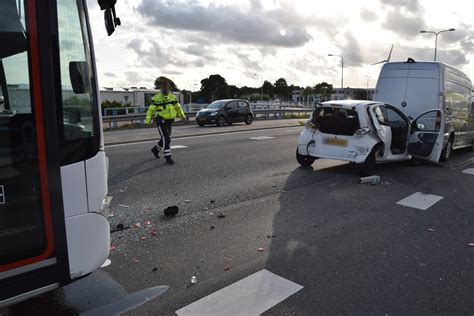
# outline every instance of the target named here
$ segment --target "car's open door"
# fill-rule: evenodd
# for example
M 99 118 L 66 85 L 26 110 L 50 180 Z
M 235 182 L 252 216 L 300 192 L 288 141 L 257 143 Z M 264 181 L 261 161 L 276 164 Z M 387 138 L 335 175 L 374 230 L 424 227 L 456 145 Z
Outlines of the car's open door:
M 408 144 L 408 153 L 412 156 L 434 162 L 438 162 L 443 149 L 444 135 L 443 113 L 439 110 L 430 110 L 425 112 L 419 116 L 412 122 Z
M 387 158 L 390 153 L 390 149 L 392 141 L 392 132 L 390 127 L 384 115 L 384 108 L 383 110 L 384 104 L 374 104 L 369 107 L 368 111 L 374 126 L 376 130 L 377 134 L 384 144 L 383 158 Z

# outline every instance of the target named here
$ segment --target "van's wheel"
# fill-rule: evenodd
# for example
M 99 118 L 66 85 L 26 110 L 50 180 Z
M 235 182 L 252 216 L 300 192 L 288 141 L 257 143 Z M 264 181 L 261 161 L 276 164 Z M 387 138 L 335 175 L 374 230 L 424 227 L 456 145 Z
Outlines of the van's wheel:
M 247 125 L 251 125 L 253 121 L 253 116 L 249 114 L 249 115 L 246 116 L 245 120 L 245 124 Z
M 304 155 L 299 154 L 298 149 L 296 151 L 296 157 L 297 161 L 300 165 L 304 167 L 308 167 L 312 165 L 316 159 L 315 157 Z
M 225 125 L 226 121 L 225 117 L 222 115 L 218 117 L 216 121 L 216 125 L 219 127 L 221 127 Z
M 364 163 L 362 165 L 362 175 L 365 176 L 370 176 L 375 174 L 376 170 L 376 151 L 374 148 L 372 151 L 366 159 Z
M 451 155 L 453 148 L 453 137 L 451 136 L 448 141 L 446 145 L 442 151 L 440 159 L 441 162 L 445 162 L 448 161 Z

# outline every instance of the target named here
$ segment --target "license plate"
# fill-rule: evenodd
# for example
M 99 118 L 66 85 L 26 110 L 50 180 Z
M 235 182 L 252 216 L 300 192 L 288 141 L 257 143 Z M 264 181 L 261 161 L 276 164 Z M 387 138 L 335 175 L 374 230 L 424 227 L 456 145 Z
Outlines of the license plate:
M 326 138 L 325 137 L 324 142 L 325 144 L 329 145 L 345 147 L 347 146 L 348 142 L 346 139 L 327 138 Z

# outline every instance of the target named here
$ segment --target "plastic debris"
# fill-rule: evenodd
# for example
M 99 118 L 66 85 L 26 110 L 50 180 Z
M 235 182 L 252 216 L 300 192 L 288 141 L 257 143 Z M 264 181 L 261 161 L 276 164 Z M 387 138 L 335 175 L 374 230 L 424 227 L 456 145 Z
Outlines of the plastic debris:
M 260 247 L 256 250 L 259 252 L 264 252 L 264 248 L 262 247 Z
M 225 266 L 224 269 L 224 271 L 229 271 L 230 269 L 230 267 L 229 266 Z
M 435 230 L 431 228 L 426 229 L 430 232 L 434 232 Z
M 211 226 L 210 229 L 211 230 L 215 229 L 215 226 Z
M 125 227 L 123 223 L 120 223 L 116 225 L 116 231 L 120 231 L 125 229 Z
M 117 249 L 117 246 L 113 244 L 112 244 L 109 249 L 111 250 L 109 251 L 113 251 Z
M 218 218 L 224 218 L 227 216 L 221 212 L 218 212 L 217 215 Z
M 157 230 L 153 230 L 150 232 L 151 236 L 155 236 L 158 235 L 158 231 Z
M 141 228 L 141 224 L 140 223 L 136 223 L 132 226 L 135 228 Z
M 101 265 L 101 269 L 102 268 L 108 267 L 111 263 L 111 260 L 110 259 L 106 259 L 106 261 Z
M 141 236 L 140 238 L 141 240 L 145 240 L 148 238 L 145 236 Z
M 374 176 L 362 177 L 360 179 L 360 184 L 364 184 L 369 183 L 373 185 L 379 184 L 380 182 L 380 176 L 376 175 L 372 175 Z
M 109 213 L 108 216 L 110 218 L 114 217 L 114 213 Z
M 212 204 L 216 202 L 214 200 L 210 200 L 211 205 Z
M 145 227 L 151 227 L 151 221 L 146 221 L 144 224 Z
M 469 247 L 473 247 L 474 249 L 474 243 L 469 243 L 468 245 Z
M 151 211 L 153 209 L 151 207 L 147 207 L 143 210 L 147 211 Z
M 179 210 L 178 206 L 168 206 L 164 211 L 165 216 L 172 217 L 178 214 Z
M 140 261 L 136 258 L 133 258 L 132 262 L 133 260 L 133 263 L 137 263 Z
M 151 272 L 155 273 L 158 269 L 157 267 L 154 267 Z
M 185 200 L 184 204 L 185 202 L 186 204 L 191 202 L 191 200 Z
M 121 189 L 120 188 L 119 192 L 124 193 L 125 191 Z
M 119 204 L 119 206 L 125 208 L 129 208 L 129 205 L 121 204 Z
M 197 277 L 196 276 L 192 276 L 191 279 L 191 284 L 196 284 L 197 282 Z

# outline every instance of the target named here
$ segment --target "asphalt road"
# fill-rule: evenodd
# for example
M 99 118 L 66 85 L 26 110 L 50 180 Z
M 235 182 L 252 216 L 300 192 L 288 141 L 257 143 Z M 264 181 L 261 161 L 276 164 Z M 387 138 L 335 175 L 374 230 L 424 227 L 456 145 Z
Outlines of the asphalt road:
M 169 290 L 159 297 L 131 310 L 128 314 L 172 315 L 178 310 L 206 296 L 264 269 L 304 287 L 266 311 L 265 315 L 366 314 L 474 314 L 474 270 L 474 249 L 467 244 L 474 242 L 473 175 L 463 173 L 474 155 L 467 151 L 455 152 L 453 160 L 447 165 L 424 164 L 412 168 L 407 162 L 382 165 L 377 169 L 382 181 L 379 185 L 359 185 L 359 172 L 356 166 L 329 160 L 317 160 L 312 168 L 300 168 L 295 161 L 295 149 L 300 128 L 282 128 L 211 136 L 190 137 L 174 140 L 173 145 L 187 146 L 172 151 L 177 164 L 172 166 L 166 165 L 163 159 L 156 160 L 149 151 L 151 143 L 128 144 L 106 147 L 110 161 L 109 194 L 113 196 L 110 221 L 113 230 L 120 224 L 130 228 L 112 233 L 111 265 L 72 285 L 72 289 L 60 290 L 23 303 L 11 309 L 12 315 L 34 310 L 37 305 L 66 313 L 82 312 L 113 301 L 126 295 L 157 285 L 169 285 Z M 415 192 L 437 195 L 443 198 L 425 211 L 396 204 Z M 244 288 L 218 298 L 221 303 L 233 306 L 236 298 L 251 290 Z M 172 205 L 179 205 L 179 215 L 171 220 L 163 217 L 163 208 Z M 273 294 L 284 290 L 276 287 L 267 291 Z M 258 300 L 248 300 L 247 305 L 260 305 Z M 191 276 L 197 276 L 197 284 L 190 284 Z M 264 136 L 261 140 L 250 139 Z

